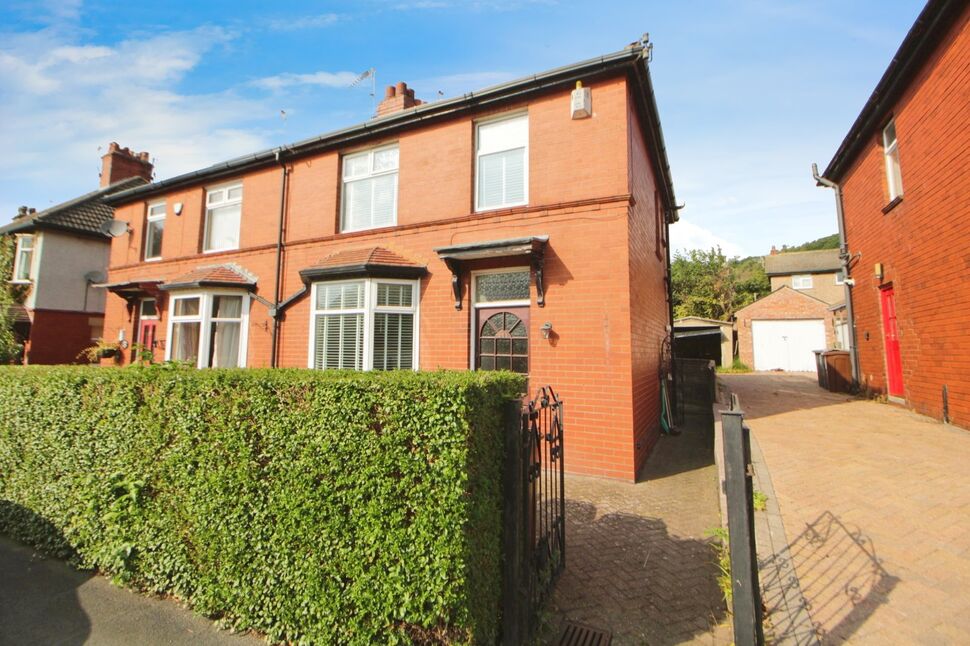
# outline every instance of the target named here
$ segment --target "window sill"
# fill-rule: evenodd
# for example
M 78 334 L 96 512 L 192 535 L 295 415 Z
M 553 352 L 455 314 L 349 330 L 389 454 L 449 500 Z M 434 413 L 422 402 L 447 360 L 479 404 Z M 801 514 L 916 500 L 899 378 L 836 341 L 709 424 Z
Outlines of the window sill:
M 881 209 L 883 214 L 887 214 L 903 201 L 903 196 L 901 195 L 896 197 L 887 204 Z
M 28 285 L 32 284 L 32 280 L 28 279 L 25 280 L 21 279 L 14 279 L 7 281 L 9 284 L 16 285 Z

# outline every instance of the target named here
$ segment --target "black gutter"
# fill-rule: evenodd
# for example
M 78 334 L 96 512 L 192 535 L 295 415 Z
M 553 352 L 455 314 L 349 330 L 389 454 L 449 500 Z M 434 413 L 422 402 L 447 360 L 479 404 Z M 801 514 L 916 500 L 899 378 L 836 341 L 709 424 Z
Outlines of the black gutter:
M 309 268 L 300 271 L 301 278 L 306 285 L 314 281 L 338 278 L 369 277 L 413 279 L 423 277 L 428 273 L 426 267 L 368 263 L 330 267 Z
M 673 191 L 655 102 L 641 45 L 634 45 L 617 52 L 559 68 L 446 100 L 430 103 L 295 143 L 287 147 L 291 161 L 304 156 L 340 148 L 358 141 L 397 133 L 407 128 L 483 109 L 526 96 L 573 84 L 577 80 L 585 80 L 614 72 L 633 70 L 633 77 L 644 86 L 645 93 L 635 92 L 647 121 L 645 133 L 653 144 L 649 146 L 657 171 L 663 176 L 664 196 L 673 206 Z M 276 148 L 232 160 L 155 183 L 115 193 L 104 200 L 107 204 L 118 205 L 160 194 L 172 189 L 228 177 L 276 164 Z
M 942 37 L 966 5 L 966 0 L 930 0 L 925 7 L 907 34 L 881 79 L 822 175 L 833 181 L 840 181 L 852 162 L 867 143 L 875 130 L 884 126 L 884 121 L 903 92 L 907 89 L 909 81 L 918 73 L 926 59 L 934 52 Z
M 273 325 L 271 340 L 271 368 L 277 367 L 277 354 L 281 312 L 280 308 L 282 259 L 284 239 L 286 197 L 288 178 L 286 163 L 282 158 L 285 149 L 281 148 L 276 151 L 276 161 L 280 164 L 281 172 L 280 199 L 278 221 L 278 236 L 276 248 L 275 276 L 272 313 Z
M 164 291 L 168 291 L 188 289 L 211 288 L 242 289 L 249 291 L 253 291 L 256 285 L 252 283 L 246 283 L 206 280 L 202 280 L 185 283 L 167 283 L 159 285 L 158 289 Z

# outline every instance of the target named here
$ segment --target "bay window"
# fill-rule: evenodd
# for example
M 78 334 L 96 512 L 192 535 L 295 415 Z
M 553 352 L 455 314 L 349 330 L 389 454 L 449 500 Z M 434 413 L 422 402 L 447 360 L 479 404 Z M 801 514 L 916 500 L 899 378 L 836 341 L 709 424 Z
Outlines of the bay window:
M 528 115 L 521 115 L 478 123 L 476 129 L 476 211 L 523 205 L 528 202 Z
M 311 332 L 309 366 L 318 369 L 385 370 L 418 368 L 417 349 L 418 283 L 414 281 L 385 279 L 362 279 L 351 281 L 313 283 L 312 290 Z
M 242 183 L 236 183 L 207 189 L 206 196 L 206 208 L 203 252 L 211 252 L 238 249 L 240 244 L 239 239 L 243 190 Z
M 12 282 L 19 283 L 25 283 L 30 281 L 31 275 L 31 266 L 33 258 L 34 240 L 34 235 L 19 235 L 17 238 L 17 244 L 15 254 L 13 275 Z
M 341 232 L 348 232 L 396 225 L 397 209 L 399 150 L 396 144 L 344 156 L 342 161 L 341 222 Z
M 247 329 L 249 298 L 248 294 L 204 292 L 173 296 L 168 334 L 169 342 L 166 346 L 166 360 L 187 361 L 199 367 L 229 368 L 244 366 L 246 361 Z

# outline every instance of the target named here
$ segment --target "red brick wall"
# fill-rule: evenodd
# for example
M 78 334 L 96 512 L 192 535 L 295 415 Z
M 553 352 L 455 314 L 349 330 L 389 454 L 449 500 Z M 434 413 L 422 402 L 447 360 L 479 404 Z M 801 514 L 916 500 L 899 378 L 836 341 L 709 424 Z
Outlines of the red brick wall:
M 790 288 L 784 287 L 736 312 L 736 328 L 738 343 L 738 358 L 753 370 L 754 360 L 751 320 L 762 320 L 825 319 L 826 347 L 834 347 L 835 339 L 833 313 L 828 310 L 829 305 L 821 300 L 808 296 Z
M 29 339 L 25 347 L 26 364 L 54 364 L 89 363 L 78 359 L 78 354 L 92 345 L 92 338 L 100 337 L 103 320 L 99 314 L 44 309 L 31 311 L 32 322 Z
M 592 119 L 570 120 L 568 90 L 508 109 L 529 110 L 529 206 L 485 213 L 473 213 L 473 121 L 467 117 L 410 131 L 397 138 L 400 149 L 398 227 L 347 234 L 339 234 L 339 158 L 335 152 L 292 163 L 287 206 L 282 296 L 286 298 L 302 287 L 299 272 L 338 250 L 381 245 L 429 269 L 421 283 L 419 352 L 421 369 L 468 369 L 472 312 L 466 271 L 463 310 L 455 311 L 449 270 L 433 251 L 434 247 L 531 235 L 549 235 L 545 265 L 546 307 L 536 307 L 534 280 L 530 324 L 530 389 L 550 383 L 567 402 L 567 470 L 632 480 L 656 434 L 656 360 L 666 318 L 662 263 L 655 253 L 652 176 L 638 141 L 634 173 L 627 170 L 630 145 L 626 81 L 620 78 L 592 84 L 596 113 Z M 202 186 L 169 195 L 162 261 L 140 263 L 145 203 L 119 207 L 116 217 L 132 222 L 133 234 L 113 241 L 110 282 L 149 278 L 170 279 L 201 265 L 234 262 L 258 276 L 257 294 L 272 301 L 280 177 L 279 168 L 249 173 L 244 178 L 242 251 L 199 255 L 203 210 Z M 279 365 L 306 367 L 308 354 L 310 305 L 306 297 L 287 310 L 279 338 Z M 269 366 L 272 325 L 266 306 L 254 301 L 250 312 L 247 366 Z M 134 339 L 134 325 L 121 298 L 108 297 L 105 335 L 114 339 L 122 327 Z M 166 339 L 167 308 L 162 304 L 159 338 Z M 631 206 L 631 180 L 646 197 Z M 539 330 L 548 321 L 555 333 L 545 341 Z M 184 203 L 183 215 L 175 217 L 170 206 L 179 200 Z M 644 402 L 635 413 L 632 404 L 642 395 Z
M 842 179 L 848 247 L 852 254 L 863 254 L 852 270 L 857 343 L 863 383 L 876 392 L 886 391 L 884 348 L 879 287 L 891 283 L 895 291 L 905 399 L 915 410 L 938 418 L 942 416 L 942 386 L 949 388 L 950 414 L 955 423 L 970 428 L 970 381 L 967 377 L 966 359 L 970 354 L 970 209 L 970 135 L 967 128 L 970 111 L 970 6 L 966 9 L 893 109 L 904 193 L 902 201 L 886 214 L 881 213 L 889 198 L 879 133 L 873 133 L 868 144 Z M 875 278 L 874 264 L 883 263 L 883 279 Z

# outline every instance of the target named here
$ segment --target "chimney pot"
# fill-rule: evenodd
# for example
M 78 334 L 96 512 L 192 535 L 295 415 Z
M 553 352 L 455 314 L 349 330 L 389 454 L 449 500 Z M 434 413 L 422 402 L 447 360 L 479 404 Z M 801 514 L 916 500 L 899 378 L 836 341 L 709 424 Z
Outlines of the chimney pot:
M 100 186 L 103 188 L 114 183 L 133 177 L 141 177 L 151 182 L 153 168 L 148 152 L 133 153 L 128 147 L 122 148 L 115 142 L 111 142 L 108 147 L 108 152 L 102 156 L 102 166 Z
M 391 85 L 386 87 L 385 94 L 385 99 L 389 99 L 394 97 L 396 93 L 396 91 L 395 86 Z
M 28 207 L 24 205 L 19 207 L 17 217 L 23 217 L 27 215 L 28 211 Z
M 773 244 L 770 250 L 770 255 L 777 255 L 779 252 L 775 246 Z
M 406 93 L 408 88 L 407 87 L 406 83 L 402 81 L 403 82 L 398 82 L 396 85 L 396 92 L 400 95 Z
M 423 103 L 421 100 L 415 98 L 413 89 L 408 88 L 406 83 L 402 81 L 393 86 L 388 86 L 385 92 L 385 96 L 378 106 L 377 111 L 377 116 L 383 116 L 417 106 Z

